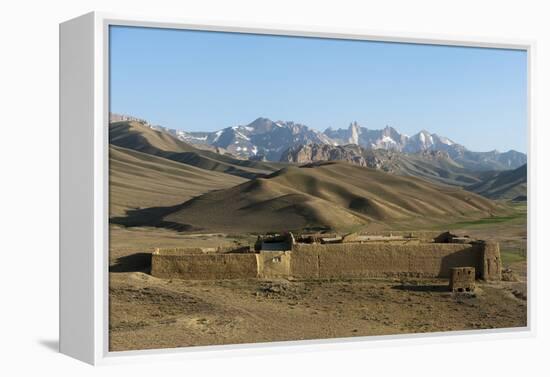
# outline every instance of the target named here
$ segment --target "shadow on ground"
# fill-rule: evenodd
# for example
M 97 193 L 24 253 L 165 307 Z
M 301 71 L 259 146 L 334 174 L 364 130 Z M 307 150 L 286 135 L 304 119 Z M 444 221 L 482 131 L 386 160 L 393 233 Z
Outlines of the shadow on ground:
M 128 227 L 151 226 L 153 227 L 164 228 L 179 231 L 187 231 L 192 229 L 191 225 L 165 221 L 162 219 L 166 216 L 182 208 L 186 203 L 174 206 L 164 207 L 154 207 L 139 209 L 128 210 L 125 217 L 113 217 L 109 219 L 109 223 Z
M 447 292 L 450 290 L 449 289 L 448 285 L 434 285 L 436 284 L 428 285 L 416 285 L 400 284 L 402 285 L 397 285 L 392 287 L 392 289 L 394 289 L 415 292 Z
M 144 272 L 149 273 L 151 268 L 151 264 L 152 254 L 150 253 L 141 252 L 133 254 L 127 256 L 121 257 L 116 260 L 115 264 L 110 266 L 109 269 L 110 272 Z
M 58 351 L 59 353 L 59 342 L 56 338 L 56 340 L 39 340 L 38 343 L 45 348 L 49 349 L 49 350 L 57 353 Z

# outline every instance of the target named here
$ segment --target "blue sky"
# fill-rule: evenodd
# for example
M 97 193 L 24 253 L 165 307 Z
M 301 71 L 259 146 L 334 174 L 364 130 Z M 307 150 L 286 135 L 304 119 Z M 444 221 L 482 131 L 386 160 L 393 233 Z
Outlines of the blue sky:
M 211 131 L 230 126 L 246 124 L 261 116 L 276 120 L 292 120 L 320 130 L 330 127 L 345 128 L 353 120 L 373 130 L 389 125 L 410 136 L 422 129 L 448 137 L 474 151 L 506 150 L 513 149 L 524 152 L 527 148 L 527 54 L 523 51 L 291 37 L 129 27 L 111 27 L 110 38 L 111 111 L 145 118 L 151 123 L 188 131 Z

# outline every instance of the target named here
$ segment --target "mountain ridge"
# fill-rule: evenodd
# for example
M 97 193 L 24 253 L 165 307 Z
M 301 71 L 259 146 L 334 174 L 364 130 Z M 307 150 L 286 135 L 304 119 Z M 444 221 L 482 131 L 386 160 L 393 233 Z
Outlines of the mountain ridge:
M 391 150 L 377 149 L 366 149 L 354 144 L 334 146 L 311 144 L 291 147 L 281 156 L 281 161 L 297 164 L 304 164 L 323 161 L 342 161 L 383 171 L 392 174 L 418 177 L 434 183 L 466 187 L 482 181 L 481 173 L 469 171 L 449 157 L 446 152 L 429 150 L 421 152 L 409 154 Z
M 380 129 L 369 129 L 360 125 L 356 122 L 352 122 L 347 129 L 343 128 L 336 129 L 328 128 L 322 132 L 302 124 L 289 121 L 273 121 L 267 118 L 259 117 L 249 124 L 227 127 L 211 132 L 189 132 L 171 129 L 156 125 L 150 125 L 145 120 L 143 124 L 153 129 L 163 131 L 199 149 L 204 149 L 242 159 L 278 161 L 288 149 L 298 145 L 321 144 L 335 146 L 355 144 L 367 149 L 381 149 L 406 153 L 418 153 L 426 151 L 444 151 L 455 161 L 467 169 L 481 171 L 514 169 L 526 163 L 527 155 L 514 150 L 503 152 L 493 151 L 479 152 L 471 151 L 447 137 L 423 130 L 411 136 L 404 135 L 391 126 Z M 113 114 L 112 119 L 138 119 L 132 117 Z
M 149 125 L 134 121 L 122 121 L 109 124 L 109 143 L 119 147 L 130 149 L 208 170 L 216 171 L 238 176 L 249 179 L 266 175 L 281 168 L 277 163 L 244 160 L 240 160 L 227 155 L 223 155 L 215 152 L 197 148 L 176 138 L 171 134 L 151 128 Z

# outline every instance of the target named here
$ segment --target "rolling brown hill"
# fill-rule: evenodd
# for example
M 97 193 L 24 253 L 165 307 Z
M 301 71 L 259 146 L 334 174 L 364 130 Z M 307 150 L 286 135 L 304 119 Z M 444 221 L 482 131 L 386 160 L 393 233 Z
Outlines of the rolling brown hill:
M 199 231 L 251 232 L 261 232 L 320 228 L 324 229 L 349 230 L 371 223 L 393 224 L 406 221 L 411 225 L 441 223 L 448 223 L 458 219 L 483 217 L 490 216 L 501 208 L 495 202 L 459 188 L 435 185 L 418 178 L 397 176 L 376 170 L 340 162 L 325 162 L 298 167 L 287 167 L 264 178 L 255 179 L 227 189 L 210 192 L 173 207 L 158 209 L 154 211 L 133 211 L 127 219 L 119 219 L 119 223 L 127 225 L 145 225 L 141 219 L 145 216 L 152 225 L 174 227 L 184 230 Z
M 134 121 L 111 122 L 109 129 L 109 140 L 110 144 L 160 157 L 193 166 L 203 169 L 225 173 L 250 179 L 267 175 L 281 168 L 281 164 L 236 159 L 229 156 L 206 150 L 196 148 L 178 139 L 166 132 L 155 130 L 144 124 Z
M 498 172 L 494 172 L 486 177 L 483 181 L 467 187 L 467 189 L 489 198 L 494 199 L 519 200 L 523 201 L 527 199 L 527 166 L 526 164 L 516 169 Z
M 218 172 L 205 170 L 163 158 L 129 149 L 111 145 L 109 150 L 110 178 L 110 216 L 124 216 L 127 210 L 141 208 L 172 206 L 212 190 L 231 187 L 243 183 L 246 179 L 236 176 Z

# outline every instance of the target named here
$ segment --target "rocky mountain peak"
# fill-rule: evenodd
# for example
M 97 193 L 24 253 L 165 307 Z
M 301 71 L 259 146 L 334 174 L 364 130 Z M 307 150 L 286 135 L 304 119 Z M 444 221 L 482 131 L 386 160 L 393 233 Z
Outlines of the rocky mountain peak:
M 527 155 L 516 151 L 501 153 L 496 151 L 486 152 L 474 152 L 444 136 L 440 136 L 424 129 L 410 137 L 401 133 L 389 124 L 381 129 L 368 129 L 353 120 L 347 128 L 336 129 L 331 127 L 322 132 L 302 124 L 289 121 L 273 121 L 265 117 L 260 117 L 248 124 L 228 127 L 212 132 L 189 132 L 169 129 L 159 126 L 149 126 L 169 133 L 175 137 L 196 146 L 221 149 L 239 158 L 248 159 L 257 156 L 272 161 L 279 161 L 287 149 L 304 145 L 316 144 L 334 146 L 358 145 L 367 150 L 381 150 L 408 153 L 422 153 L 426 151 L 443 152 L 425 156 L 432 158 L 449 158 L 469 169 L 478 170 L 496 170 L 516 168 L 527 162 Z M 316 151 L 322 155 L 326 150 L 316 146 Z M 111 116 L 112 120 L 122 119 L 122 117 Z

